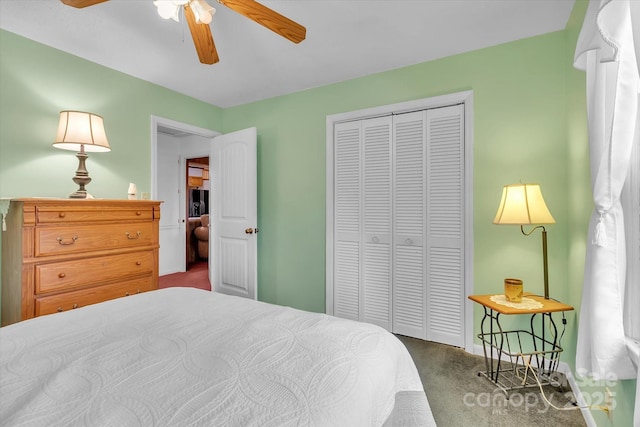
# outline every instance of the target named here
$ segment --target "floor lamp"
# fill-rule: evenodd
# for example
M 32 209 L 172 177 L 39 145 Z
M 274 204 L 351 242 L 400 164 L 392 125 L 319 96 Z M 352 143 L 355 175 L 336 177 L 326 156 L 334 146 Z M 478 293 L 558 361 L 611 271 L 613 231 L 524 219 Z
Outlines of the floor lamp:
M 547 244 L 547 232 L 543 225 L 537 224 L 553 224 L 556 222 L 547 208 L 539 184 L 512 184 L 504 186 L 501 201 L 493 223 L 500 225 L 520 225 L 521 232 L 526 236 L 531 235 L 537 228 L 542 230 L 543 263 L 544 279 L 544 298 L 549 300 L 548 269 Z M 537 225 L 527 233 L 524 229 L 524 225 Z

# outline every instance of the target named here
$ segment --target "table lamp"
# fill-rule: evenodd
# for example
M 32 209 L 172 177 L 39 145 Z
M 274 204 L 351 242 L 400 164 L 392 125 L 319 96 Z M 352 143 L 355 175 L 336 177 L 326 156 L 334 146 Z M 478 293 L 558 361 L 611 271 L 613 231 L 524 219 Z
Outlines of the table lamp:
M 75 151 L 79 150 L 76 156 L 80 162 L 73 181 L 80 186 L 78 190 L 68 196 L 71 198 L 87 198 L 87 193 L 85 187 L 91 180 L 85 165 L 85 162 L 88 157 L 87 152 L 109 152 L 110 148 L 104 128 L 103 119 L 101 116 L 91 113 L 76 111 L 61 111 L 60 116 L 58 129 L 55 141 L 52 146 L 58 148 Z
M 512 184 L 504 186 L 501 201 L 496 215 L 493 221 L 494 224 L 505 225 L 520 225 L 521 231 L 525 236 L 530 236 L 537 228 L 542 230 L 543 259 L 544 279 L 544 298 L 549 300 L 548 275 L 547 242 L 547 233 L 544 226 L 536 224 L 554 224 L 555 221 L 548 209 L 542 195 L 539 184 Z M 538 225 L 532 229 L 528 233 L 524 231 L 524 225 Z

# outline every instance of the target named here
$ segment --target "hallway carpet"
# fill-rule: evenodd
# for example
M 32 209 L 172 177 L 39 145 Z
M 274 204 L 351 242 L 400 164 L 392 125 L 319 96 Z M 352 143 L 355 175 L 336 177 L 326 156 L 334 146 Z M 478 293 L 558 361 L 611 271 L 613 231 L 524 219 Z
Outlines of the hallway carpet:
M 210 291 L 211 287 L 208 276 L 208 264 L 207 261 L 195 263 L 187 272 L 179 273 L 175 273 L 162 276 L 159 277 L 159 288 L 161 289 L 171 287 L 192 287 Z

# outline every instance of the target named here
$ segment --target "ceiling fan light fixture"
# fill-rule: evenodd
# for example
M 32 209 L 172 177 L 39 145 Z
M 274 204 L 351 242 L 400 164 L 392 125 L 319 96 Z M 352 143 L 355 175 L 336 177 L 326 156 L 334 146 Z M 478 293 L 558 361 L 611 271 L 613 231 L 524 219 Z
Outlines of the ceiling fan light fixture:
M 204 0 L 190 0 L 189 5 L 193 11 L 196 18 L 196 23 L 206 24 L 210 24 L 214 15 L 216 10 L 211 6 Z
M 179 22 L 179 15 L 180 9 L 183 5 L 188 3 L 190 0 L 156 0 L 152 3 L 157 7 L 158 14 L 164 19 L 173 19 L 174 21 Z
M 196 52 L 201 63 L 209 65 L 219 62 L 219 58 L 210 26 L 214 14 L 216 10 L 204 0 L 154 0 L 153 3 L 162 19 L 172 19 L 178 22 L 182 11 L 193 40 Z M 270 30 L 294 43 L 299 43 L 306 38 L 306 28 L 255 0 L 216 0 L 221 4 Z M 104 2 L 109 0 L 60 0 L 66 5 L 78 8 L 82 8 Z

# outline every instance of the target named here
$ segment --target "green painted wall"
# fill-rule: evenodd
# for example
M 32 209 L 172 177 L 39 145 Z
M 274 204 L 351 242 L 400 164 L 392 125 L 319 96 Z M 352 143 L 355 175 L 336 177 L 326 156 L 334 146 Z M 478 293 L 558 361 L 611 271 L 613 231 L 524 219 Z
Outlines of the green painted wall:
M 267 301 L 319 311 L 325 309 L 325 121 L 326 115 L 472 89 L 474 93 L 474 187 L 475 293 L 500 292 L 505 276 L 522 277 L 529 291 L 542 292 L 541 238 L 539 234 L 526 239 L 516 227 L 494 226 L 492 221 L 498 206 L 503 185 L 520 181 L 540 183 L 557 224 L 549 227 L 550 273 L 553 297 L 565 300 L 569 294 L 567 264 L 569 221 L 567 207 L 567 165 L 565 72 L 567 63 L 564 31 L 507 44 L 237 107 L 225 109 L 222 129 L 226 132 L 254 125 L 259 131 L 260 298 Z
M 222 109 L 34 42 L 0 29 L 0 154 L 0 197 L 28 197 L 32 196 L 65 197 L 78 188 L 71 180 L 78 165 L 74 152 L 53 148 L 52 144 L 57 128 L 59 110 L 71 109 L 94 112 L 104 117 L 106 130 L 112 151 L 107 153 L 89 153 L 87 167 L 93 180 L 86 188 L 97 198 L 125 198 L 128 182 L 136 182 L 139 192 L 150 191 L 150 116 L 155 115 L 214 130 L 222 128 Z

